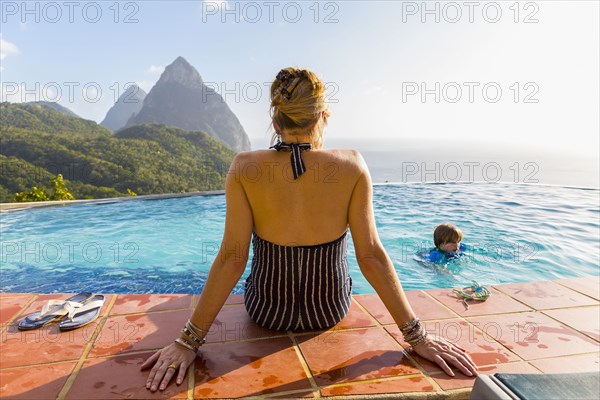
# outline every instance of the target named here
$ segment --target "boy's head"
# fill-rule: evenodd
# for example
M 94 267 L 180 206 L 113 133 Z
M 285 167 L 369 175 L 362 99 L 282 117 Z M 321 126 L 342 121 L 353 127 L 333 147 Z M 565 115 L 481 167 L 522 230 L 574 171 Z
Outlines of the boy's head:
M 434 243 L 436 247 L 444 251 L 456 252 L 463 237 L 461 230 L 455 226 L 451 224 L 441 224 L 435 228 L 434 233 Z

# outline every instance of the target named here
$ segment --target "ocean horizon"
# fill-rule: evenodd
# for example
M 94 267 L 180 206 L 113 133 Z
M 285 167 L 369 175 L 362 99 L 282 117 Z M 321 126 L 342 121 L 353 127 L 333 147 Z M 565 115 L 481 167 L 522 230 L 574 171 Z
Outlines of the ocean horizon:
M 460 143 L 439 141 L 406 140 L 386 141 L 375 139 L 370 141 L 362 140 L 341 140 L 334 138 L 325 138 L 324 148 L 332 149 L 337 148 L 356 149 L 361 153 L 368 165 L 373 183 L 414 183 L 493 182 L 550 185 L 600 189 L 600 160 L 597 152 L 575 154 L 547 148 L 526 148 L 518 145 L 510 146 L 481 142 Z M 264 138 L 251 138 L 253 150 L 268 148 L 268 140 Z
M 438 183 L 471 182 L 537 184 L 587 188 L 599 188 L 599 168 L 597 159 L 571 155 L 556 156 L 540 154 L 530 156 L 520 155 L 496 154 L 492 156 L 484 156 L 473 154 L 435 154 L 435 152 L 402 150 L 398 151 L 372 151 L 366 150 L 361 152 L 370 169 L 373 183 Z

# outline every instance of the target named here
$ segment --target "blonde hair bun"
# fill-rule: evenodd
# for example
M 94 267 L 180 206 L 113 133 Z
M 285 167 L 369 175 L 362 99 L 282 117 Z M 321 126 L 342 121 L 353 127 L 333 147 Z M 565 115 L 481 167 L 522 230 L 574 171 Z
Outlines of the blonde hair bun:
M 272 84 L 270 90 L 271 99 L 270 108 L 271 119 L 276 123 L 280 130 L 292 135 L 305 132 L 316 124 L 322 112 L 326 112 L 325 117 L 329 117 L 328 106 L 325 101 L 325 85 L 316 74 L 308 70 L 291 67 L 287 67 L 281 70 Z M 271 142 L 273 143 L 280 132 L 275 132 Z

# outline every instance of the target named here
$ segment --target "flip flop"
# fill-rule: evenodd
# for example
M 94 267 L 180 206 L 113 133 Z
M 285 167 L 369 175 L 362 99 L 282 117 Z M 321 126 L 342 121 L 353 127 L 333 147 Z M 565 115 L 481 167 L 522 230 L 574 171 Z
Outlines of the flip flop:
M 60 331 L 69 331 L 81 327 L 90 323 L 97 319 L 99 315 L 105 299 L 103 295 L 96 295 L 91 299 L 82 307 L 76 308 L 73 313 L 69 315 L 59 323 L 59 327 Z
M 43 306 L 41 311 L 35 312 L 24 317 L 18 324 L 18 330 L 31 330 L 39 328 L 50 323 L 55 322 L 61 319 L 66 315 L 73 312 L 77 308 L 81 307 L 92 298 L 93 293 L 89 292 L 83 292 L 64 300 L 50 300 Z

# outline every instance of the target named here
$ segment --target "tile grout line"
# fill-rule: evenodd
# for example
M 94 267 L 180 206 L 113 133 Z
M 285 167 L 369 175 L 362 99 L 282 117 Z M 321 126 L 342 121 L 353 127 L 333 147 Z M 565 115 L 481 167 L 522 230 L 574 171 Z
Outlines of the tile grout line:
M 440 305 L 444 308 L 452 313 L 452 314 L 457 315 L 457 316 L 462 318 L 462 316 L 455 311 L 439 300 L 431 294 L 430 295 L 429 290 L 421 290 L 421 292 L 425 294 L 428 297 L 433 300 L 439 305 Z
M 592 354 L 597 355 L 600 359 L 600 353 L 596 352 L 592 352 L 588 353 L 572 354 L 555 357 L 551 357 L 541 358 L 529 360 L 526 361 L 528 365 L 537 370 L 541 373 L 546 373 L 543 371 L 538 367 L 533 364 L 532 361 L 543 360 L 545 360 L 555 358 L 565 358 L 582 355 Z
M 110 317 L 132 316 L 147 315 L 169 312 L 188 310 L 193 312 L 195 304 L 190 307 L 176 308 L 170 309 L 151 311 L 142 311 L 127 313 L 123 313 L 111 314 Z M 233 304 L 224 304 L 223 308 L 235 306 L 243 305 L 243 303 L 237 303 Z
M 546 314 L 542 310 L 532 309 L 532 311 L 517 312 L 513 312 L 501 314 L 488 314 L 470 317 L 468 318 L 479 318 L 494 317 L 498 315 L 509 315 L 529 313 L 537 313 L 546 316 L 551 319 L 556 321 L 560 324 L 564 326 L 568 330 L 572 330 L 586 337 L 590 337 L 589 336 L 575 328 L 572 327 L 567 324 L 557 320 Z M 510 349 L 504 344 L 494 337 L 481 329 L 480 327 L 465 319 L 466 322 L 472 325 L 477 329 L 482 332 L 485 338 L 490 339 L 504 347 L 508 351 L 516 356 L 524 362 L 528 362 L 528 361 Z M 572 353 L 569 355 L 586 354 L 584 353 L 578 353 L 574 354 Z M 592 340 L 598 342 L 596 339 L 590 338 Z M 545 357 L 548 358 L 554 358 L 552 357 Z
M 370 325 L 366 326 L 347 328 L 336 328 L 334 327 L 324 330 L 305 331 L 305 332 L 294 333 L 294 337 L 301 337 L 313 335 L 318 334 L 316 335 L 325 334 L 331 334 L 341 332 L 354 331 L 358 330 L 378 327 L 380 325 Z
M 444 393 L 444 391 L 435 380 L 431 377 L 429 372 L 425 371 L 424 367 L 420 365 L 415 358 L 411 355 L 407 349 L 405 349 L 399 341 L 383 326 L 381 326 L 386 335 L 390 337 L 395 344 L 401 349 L 401 351 L 408 359 L 421 373 L 425 378 L 432 386 L 436 394 L 437 393 Z
M 507 315 L 520 314 L 536 312 L 540 311 L 522 302 L 499 290 L 503 294 L 512 299 L 529 308 L 529 310 L 516 311 L 512 311 L 497 313 L 489 314 L 491 313 L 468 315 L 462 315 L 451 309 L 443 303 L 438 300 L 426 291 L 422 291 L 425 293 L 432 299 L 453 313 L 459 318 L 464 320 L 470 323 L 466 318 L 493 317 L 491 316 Z M 440 319 L 424 320 L 427 321 L 440 321 L 448 319 L 457 318 L 453 317 L 451 318 L 444 318 Z M 498 290 L 496 287 L 492 286 L 497 290 Z
M 519 314 L 528 312 L 532 312 L 539 311 L 534 308 L 513 298 L 509 295 L 501 291 L 500 292 L 505 295 L 512 299 L 529 308 L 529 310 L 515 311 L 496 313 L 491 314 L 487 313 L 483 314 L 467 315 L 463 315 L 459 314 L 455 311 L 440 301 L 432 295 L 426 291 L 422 291 L 425 293 L 432 299 L 442 306 L 456 315 L 460 318 L 466 320 L 466 318 L 482 317 L 487 316 L 507 315 L 508 314 Z M 450 318 L 443 318 L 446 319 L 452 319 Z M 441 318 L 436 320 L 442 320 Z M 492 287 L 496 289 L 493 285 Z
M 531 366 L 533 368 L 541 373 L 545 373 L 542 370 L 534 365 L 528 360 L 527 362 L 526 360 L 527 365 Z
M 546 311 L 553 311 L 551 310 L 541 310 L 540 312 L 544 315 L 559 323 L 568 327 L 585 336 L 590 338 L 595 341 L 600 343 L 600 338 L 598 339 L 595 338 L 591 336 L 592 335 L 587 333 L 582 330 L 577 329 L 577 328 L 550 315 L 545 312 Z M 596 306 L 591 306 L 594 307 L 598 307 Z
M 527 362 L 525 359 L 512 350 L 507 347 L 507 346 L 497 339 L 489 334 L 477 325 L 474 324 L 470 321 L 465 318 L 463 318 L 464 321 L 472 326 L 476 329 L 481 332 L 482 336 L 486 341 L 486 342 L 491 343 L 487 340 L 491 339 L 493 343 L 497 343 L 505 349 L 509 354 L 513 354 L 518 360 L 516 361 Z M 485 317 L 493 317 L 499 315 L 507 315 L 528 313 L 533 311 L 527 311 L 523 312 L 517 312 L 501 314 L 489 314 L 477 316 L 478 318 Z M 474 317 L 469 317 L 472 318 Z
M 353 299 L 360 309 L 368 315 L 375 324 L 374 326 L 383 326 L 383 325 L 374 315 L 369 312 L 367 308 L 363 305 L 355 298 L 353 298 Z M 385 305 L 383 305 L 384 307 L 385 309 Z
M 195 367 L 196 359 L 198 356 L 197 354 L 196 356 L 190 365 L 187 372 L 188 376 L 187 383 L 187 400 L 194 400 L 195 378 Z M 190 310 L 190 319 L 193 312 L 194 312 L 194 308 L 197 303 L 195 300 L 197 296 L 199 301 L 200 294 L 196 294 L 192 293 L 190 297 L 190 303 L 187 310 Z
M 443 389 L 439 386 L 435 380 L 430 377 L 429 373 L 425 371 L 423 367 L 416 361 L 402 345 L 386 328 L 384 324 L 383 324 L 375 317 L 357 300 L 356 302 L 360 304 L 360 305 L 368 314 L 372 316 L 376 323 L 379 328 L 383 330 L 386 335 L 390 337 L 397 346 L 401 348 L 401 351 L 409 360 L 421 373 L 430 384 L 431 384 L 435 391 L 435 393 L 444 393 Z M 386 325 L 397 326 L 394 320 L 394 322 Z
M 351 385 L 356 385 L 392 381 L 404 380 L 423 376 L 423 374 L 412 373 L 414 374 L 410 374 L 399 376 L 392 376 L 379 378 L 375 378 L 355 381 L 350 381 L 330 384 L 330 385 L 323 387 L 323 389 L 335 388 L 336 387 Z
M 284 396 L 298 394 L 302 394 L 310 391 L 314 394 L 319 392 L 311 388 L 312 389 L 296 389 L 278 392 L 276 393 L 271 393 L 254 396 L 251 396 L 243 397 L 243 399 L 250 399 L 265 400 L 272 399 L 276 396 Z M 312 397 L 315 398 L 317 397 Z
M 552 282 L 562 286 L 566 288 L 576 292 L 590 298 L 599 302 L 600 302 L 600 299 L 598 299 L 594 297 L 580 291 L 564 284 L 559 282 L 556 280 L 552 280 L 548 282 Z
M 141 354 L 151 352 L 155 352 L 165 347 L 163 346 L 160 347 L 134 350 L 129 351 L 125 350 L 118 353 L 103 354 L 90 356 L 88 359 L 103 359 L 118 356 L 130 355 Z M 262 340 L 274 339 L 278 339 L 288 337 L 287 335 L 280 335 L 282 336 L 277 336 L 256 338 L 240 340 L 220 341 L 212 342 L 208 342 L 202 346 L 210 346 L 219 344 L 234 343 L 250 343 Z
M 596 351 L 597 352 L 595 352 L 573 353 L 559 356 L 554 356 L 537 358 L 533 358 L 529 360 L 523 360 L 528 362 L 530 361 L 547 360 L 557 358 L 566 358 L 578 356 L 589 355 L 598 355 L 600 359 L 600 352 Z
M 68 392 L 71 388 L 83 365 L 95 341 L 100 334 L 101 331 L 108 318 L 110 311 L 117 299 L 118 295 L 114 294 L 105 312 L 97 326 L 92 336 L 85 347 L 83 352 L 76 364 L 73 370 L 67 379 L 57 396 L 56 400 L 64 400 Z
M 400 350 L 411 362 L 415 367 L 421 371 L 422 375 L 428 378 L 428 374 L 423 370 L 416 360 L 413 359 L 404 348 L 396 339 L 386 328 L 373 314 L 369 312 L 367 308 L 363 305 L 357 299 L 353 297 L 353 299 L 357 304 L 371 319 L 375 324 L 370 326 L 366 326 L 346 329 L 343 331 L 353 331 L 361 329 L 365 329 L 378 328 L 383 331 L 386 336 L 391 338 L 391 340 L 402 350 Z M 397 326 L 394 321 L 393 323 L 387 324 L 385 325 L 392 325 Z M 432 387 L 439 387 L 435 382 Z M 388 378 L 393 378 L 391 377 L 385 377 Z
M 87 358 L 95 341 L 109 318 L 113 317 L 110 313 L 119 295 L 114 293 L 114 297 L 108 304 L 105 312 L 100 319 L 98 324 L 92 336 L 86 345 L 82 354 L 78 360 L 67 360 L 51 363 L 45 363 L 32 365 L 61 364 L 75 361 L 75 366 L 73 370 L 59 393 L 58 398 L 60 399 L 64 398 L 70 389 L 74 382 L 85 361 L 96 358 L 107 358 L 114 357 L 114 354 L 97 357 Z M 519 311 L 497 314 L 485 314 L 466 317 L 459 315 L 452 317 L 468 323 L 476 328 L 480 331 L 487 337 L 491 338 L 505 348 L 503 344 L 466 319 L 470 318 L 493 317 L 499 315 L 504 315 L 523 314 L 531 312 L 539 312 L 563 325 L 569 325 L 557 320 L 544 312 L 549 310 L 538 310 L 524 304 L 532 310 L 524 311 Z M 387 326 L 391 326 L 396 324 L 382 324 L 374 317 L 355 299 L 358 306 L 368 315 L 372 322 L 375 321 L 375 326 L 365 326 L 350 328 L 346 328 L 340 331 L 353 331 L 372 328 L 378 326 L 383 327 L 387 336 L 392 336 L 392 340 L 400 346 L 409 359 L 413 359 L 394 336 L 384 328 Z M 311 332 L 296 334 L 289 331 L 285 334 L 291 339 L 296 352 L 305 371 L 308 371 L 307 375 L 312 387 L 314 378 L 307 364 L 303 356 L 302 352 L 296 339 L 303 336 L 314 334 L 316 332 Z M 515 354 L 518 359 L 510 363 L 523 362 L 536 370 L 540 370 L 531 364 L 531 361 L 540 360 L 551 358 L 563 358 L 587 354 L 599 354 L 596 352 L 589 352 L 585 353 L 571 354 L 555 357 L 549 357 L 530 360 L 526 360 Z M 190 367 L 188 383 L 187 397 L 193 399 L 193 391 L 195 383 L 195 365 Z M 335 387 L 347 384 L 353 384 L 363 382 L 386 380 L 403 379 L 417 374 L 413 374 L 400 377 L 387 377 L 378 379 L 354 382 L 338 383 L 331 385 Z M 9 321 L 14 322 L 24 310 L 39 298 L 39 295 L 33 295 L 31 299 Z M 431 378 L 428 373 L 419 368 L 419 365 L 415 360 L 414 363 L 427 379 Z M 146 353 L 153 350 L 140 350 L 126 354 Z M 575 306 L 566 308 L 598 307 L 595 305 L 588 305 L 586 306 Z M 270 337 L 250 339 L 245 341 L 254 341 L 272 338 Z M 319 388 L 315 381 L 313 385 L 317 387 L 315 395 L 320 395 Z M 499 291 L 515 301 L 519 302 L 519 300 L 513 298 L 509 295 L 499 290 Z M 179 311 L 184 309 L 178 309 L 176 310 L 163 310 L 156 312 Z M 193 299 L 199 295 L 191 295 L 192 307 L 194 306 Z M 439 303 L 439 301 L 426 292 L 424 293 Z M 28 366 L 19 366 L 17 367 L 9 367 L 9 369 L 22 368 Z M 586 334 L 572 327 L 572 329 L 579 333 Z M 301 388 L 293 391 L 298 393 L 302 391 Z M 450 318 L 437 319 L 442 322 Z M 434 375 L 441 375 L 441 371 L 437 371 Z M 278 394 L 270 394 L 262 396 L 275 396 Z M 306 391 L 315 390 L 314 387 L 311 389 L 305 389 Z M 443 307 L 448 308 L 442 303 L 440 303 Z M 317 333 L 326 333 L 326 330 Z M 272 336 L 279 338 L 284 336 Z M 456 314 L 453 310 L 449 309 L 454 314 Z M 490 364 L 493 365 L 502 365 L 500 364 Z M 217 343 L 226 343 L 226 341 Z M 149 313 L 141 313 L 146 315 Z M 510 349 L 507 350 L 512 353 Z
M 375 318 L 376 322 L 381 326 L 386 334 L 391 337 L 394 342 L 402 349 L 402 351 L 416 368 L 420 370 L 423 375 L 430 382 L 437 393 L 445 393 L 446 391 L 442 389 L 439 385 L 423 367 L 410 354 L 402 345 L 385 327 L 390 325 L 396 326 L 395 322 L 388 324 L 382 324 Z M 423 292 L 429 297 L 456 316 L 457 317 L 453 317 L 438 319 L 426 320 L 426 322 L 435 321 L 443 321 L 451 319 L 458 319 L 471 325 L 480 330 L 479 328 L 458 314 L 424 290 L 418 290 L 419 292 Z M 492 338 L 494 341 L 498 342 L 501 346 L 505 347 L 503 344 Z M 446 374 L 440 367 L 440 372 Z M 515 354 L 521 361 L 525 361 Z M 487 335 L 486 333 L 482 331 L 483 335 Z M 364 307 L 362 303 L 360 307 Z M 508 348 L 507 350 L 513 353 Z M 365 311 L 369 311 L 365 309 Z
M 89 356 L 89 353 L 86 359 L 87 360 L 100 360 L 124 356 L 130 356 L 143 354 L 148 353 L 154 353 L 159 350 L 163 348 L 165 346 L 153 349 L 136 350 L 129 352 L 113 353 L 100 355 L 96 356 Z
M 315 398 L 321 398 L 319 385 L 317 385 L 313 375 L 303 354 L 295 337 L 293 332 L 288 330 L 287 332 L 290 339 L 292 341 L 293 347 L 299 360 L 302 367 L 311 385 L 312 389 L 317 395 Z
M 557 281 L 559 280 L 555 280 L 551 281 L 546 281 L 549 282 L 556 283 L 556 284 L 564 287 L 578 293 L 595 300 L 598 301 L 600 301 L 600 299 L 595 298 L 594 296 L 589 296 L 591 295 L 582 292 L 578 290 L 559 282 Z M 584 276 L 580 277 L 578 278 L 588 278 Z M 596 277 L 599 275 L 595 275 L 592 277 Z M 567 278 L 565 279 L 569 279 L 571 278 Z
M 188 374 L 187 386 L 188 384 L 187 393 L 187 399 L 190 400 L 194 400 L 195 378 L 195 367 L 196 359 L 195 357 L 193 361 L 188 369 Z M 195 356 L 198 357 L 198 355 Z
M 11 366 L 3 368 L 0 370 L 5 371 L 14 370 L 24 368 L 37 367 L 50 366 L 64 364 L 71 363 L 75 363 L 78 361 L 75 359 L 71 359 L 69 360 L 63 360 L 52 362 L 39 363 L 35 364 L 21 365 Z
M 532 283 L 547 282 L 551 282 L 557 284 L 566 288 L 574 292 L 582 295 L 590 299 L 594 300 L 599 304 L 575 305 L 563 307 L 557 307 L 544 309 L 542 310 L 534 307 L 510 295 L 510 294 L 496 286 L 492 285 L 492 287 L 510 298 L 531 309 L 536 312 L 541 312 L 544 310 L 551 310 L 571 308 L 591 306 L 595 306 L 600 304 L 600 301 L 595 299 L 594 298 L 583 293 L 581 293 L 571 288 L 554 281 L 549 280 L 547 281 L 538 281 Z
M 31 298 L 13 317 L 9 319 L 5 325 L 0 328 L 0 335 L 4 336 L 3 335 L 4 333 L 18 318 L 22 316 L 21 314 L 34 302 L 39 298 L 39 294 L 34 294 Z
M 111 314 L 110 317 L 114 317 L 133 316 L 141 316 L 148 315 L 159 314 L 167 312 L 183 311 L 185 310 L 190 312 L 190 308 L 176 308 L 174 309 L 159 310 L 147 312 L 149 311 L 142 311 L 130 313 L 116 314 Z
M 492 285 L 492 287 L 510 298 L 515 301 L 527 307 L 536 312 L 538 312 L 540 311 L 536 308 L 527 304 L 524 302 L 512 296 L 508 293 L 504 291 L 496 286 Z
M 459 316 L 456 318 L 448 318 L 427 320 L 424 322 L 442 322 L 446 321 L 450 319 L 457 319 L 470 325 L 482 333 L 482 337 L 492 340 L 497 343 L 501 346 L 506 349 L 506 351 L 515 356 L 517 360 L 511 362 L 523 362 L 528 363 L 528 360 L 526 360 L 511 350 L 506 347 L 505 345 L 495 338 L 488 334 L 479 327 L 468 320 L 465 317 Z M 426 377 L 430 377 L 430 372 L 425 371 L 409 352 L 405 351 L 407 355 L 417 366 L 423 372 Z M 533 312 L 531 311 L 526 311 L 522 312 L 513 312 L 501 314 L 487 314 L 476 316 L 474 317 L 482 317 L 499 315 L 522 314 L 526 312 Z M 440 366 L 440 371 L 433 371 L 436 376 L 440 373 L 445 373 Z M 399 343 L 402 348 L 402 345 L 390 334 L 395 341 Z M 476 366 L 479 367 L 484 367 L 489 365 Z M 498 364 L 490 364 L 493 365 L 500 365 Z M 442 392 L 445 392 L 441 387 Z M 473 316 L 468 318 L 474 318 Z M 391 323 L 386 325 L 392 325 Z M 436 382 L 435 386 L 438 386 Z

